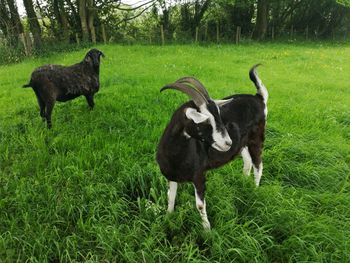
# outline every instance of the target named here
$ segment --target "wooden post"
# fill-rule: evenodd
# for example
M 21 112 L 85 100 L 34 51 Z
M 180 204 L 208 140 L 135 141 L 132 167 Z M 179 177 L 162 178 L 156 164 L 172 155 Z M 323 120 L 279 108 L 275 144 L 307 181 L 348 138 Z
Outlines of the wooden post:
M 96 44 L 96 31 L 94 26 L 92 26 L 90 30 L 91 30 L 91 39 L 93 44 Z
M 216 38 L 218 44 L 219 42 L 219 23 L 217 20 L 216 27 Z
M 198 43 L 198 37 L 199 29 L 197 25 L 195 35 L 195 43 Z
M 209 40 L 208 39 L 208 23 L 206 23 L 205 28 L 205 41 Z
M 315 31 L 315 37 L 317 41 L 318 37 L 319 25 Z
M 293 38 L 294 28 L 292 24 L 290 34 L 290 39 L 293 40 Z
M 273 41 L 275 37 L 275 30 L 273 25 L 271 31 L 271 37 Z
M 75 34 L 76 39 L 76 43 L 79 45 L 80 45 L 80 41 L 78 33 Z
M 105 27 L 103 23 L 101 26 L 102 32 L 102 36 L 104 44 L 106 44 L 107 40 L 105 29 Z
M 160 30 L 161 28 L 161 37 L 162 45 L 166 44 L 165 43 L 164 34 L 164 29 L 162 24 Z
M 306 39 L 307 41 L 309 37 L 309 27 L 308 24 L 305 31 Z
M 239 26 L 237 26 L 236 33 L 236 44 L 238 45 L 240 41 L 241 31 L 241 27 Z
M 25 53 L 26 56 L 30 55 L 29 54 L 26 41 L 25 38 L 25 37 L 24 33 L 20 33 L 22 34 L 19 34 L 20 41 L 21 41 L 24 47 Z
M 27 48 L 27 49 L 29 56 L 32 52 L 32 49 L 33 45 L 32 44 L 32 40 L 29 33 L 27 32 L 26 31 L 25 35 L 24 35 Z

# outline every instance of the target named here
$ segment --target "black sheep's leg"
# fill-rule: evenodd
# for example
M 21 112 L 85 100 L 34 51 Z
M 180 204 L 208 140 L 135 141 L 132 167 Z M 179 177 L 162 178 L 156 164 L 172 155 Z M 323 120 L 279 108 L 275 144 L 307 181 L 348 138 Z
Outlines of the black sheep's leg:
M 50 129 L 52 127 L 51 116 L 52 112 L 55 102 L 55 100 L 49 100 L 46 105 L 46 115 L 47 127 Z
M 94 104 L 93 95 L 89 94 L 91 95 L 85 95 L 87 102 L 90 108 L 91 111 L 94 107 Z
M 45 103 L 43 99 L 41 98 L 39 93 L 35 92 L 37 99 L 40 109 L 40 115 L 43 121 L 45 121 Z

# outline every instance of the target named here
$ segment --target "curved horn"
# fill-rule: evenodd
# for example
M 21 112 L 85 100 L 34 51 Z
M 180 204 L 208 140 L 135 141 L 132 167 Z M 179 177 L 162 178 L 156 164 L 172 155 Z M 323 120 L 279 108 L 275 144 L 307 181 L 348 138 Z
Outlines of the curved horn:
M 211 99 L 210 98 L 210 97 L 207 90 L 205 88 L 203 84 L 198 80 L 192 77 L 185 77 L 176 81 L 176 82 L 183 83 L 189 83 L 191 84 L 202 93 L 207 100 Z
M 160 92 L 161 92 L 167 89 L 173 89 L 178 90 L 186 94 L 191 97 L 194 102 L 198 107 L 204 103 L 207 104 L 208 102 L 208 101 L 203 94 L 202 94 L 197 90 L 190 87 L 182 83 L 180 83 L 174 82 L 176 83 L 168 84 L 161 88 Z

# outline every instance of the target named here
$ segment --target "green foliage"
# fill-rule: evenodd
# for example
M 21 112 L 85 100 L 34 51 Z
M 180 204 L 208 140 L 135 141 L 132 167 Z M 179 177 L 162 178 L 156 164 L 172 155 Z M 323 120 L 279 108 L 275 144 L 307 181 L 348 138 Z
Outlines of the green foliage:
M 350 1 L 348 0 L 336 0 L 336 2 L 347 7 L 350 7 Z
M 348 74 L 350 70 L 350 47 L 346 45 L 333 46 L 312 43 L 305 45 L 290 45 L 284 44 L 225 46 L 120 46 L 114 45 L 98 46 L 105 54 L 101 67 L 101 89 L 96 98 L 96 108 L 90 112 L 84 98 L 56 105 L 53 117 L 53 129 L 48 131 L 40 119 L 37 103 L 32 90 L 21 88 L 35 67 L 46 63 L 69 64 L 77 62 L 84 56 L 86 49 L 27 60 L 19 64 L 0 67 L 0 262 L 11 262 L 235 262 L 350 262 L 350 166 L 350 134 Z M 243 177 L 241 159 L 208 173 L 206 203 L 213 230 L 207 233 L 203 232 L 199 215 L 195 208 L 194 191 L 192 185 L 184 184 L 179 187 L 175 210 L 170 216 L 166 214 L 167 184 L 155 161 L 156 145 L 172 113 L 187 97 L 175 92 L 159 93 L 160 87 L 188 74 L 201 79 L 215 99 L 235 93 L 255 93 L 255 89 L 247 76 L 250 66 L 258 62 L 264 63 L 259 72 L 270 93 L 264 160 L 264 173 L 261 186 L 255 189 L 252 177 Z

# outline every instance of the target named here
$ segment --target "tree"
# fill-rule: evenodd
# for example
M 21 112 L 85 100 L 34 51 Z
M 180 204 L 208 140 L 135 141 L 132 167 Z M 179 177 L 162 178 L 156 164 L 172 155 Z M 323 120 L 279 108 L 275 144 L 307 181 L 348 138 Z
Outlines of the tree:
M 28 24 L 29 22 L 30 31 L 32 32 L 34 40 L 34 45 L 37 49 L 41 47 L 42 46 L 41 31 L 40 25 L 34 9 L 32 0 L 23 0 L 23 3 L 27 14 Z
M 87 42 L 89 38 L 89 34 L 87 20 L 87 0 L 77 0 L 79 1 L 78 4 L 79 15 L 81 24 L 82 36 L 83 41 L 86 42 Z
M 182 30 L 185 31 L 190 30 L 192 37 L 195 35 L 196 29 L 200 24 L 204 15 L 208 9 L 211 3 L 211 0 L 196 0 L 193 2 L 189 2 L 187 1 L 181 5 L 180 10 L 181 16 L 180 25 Z
M 6 0 L 0 0 L 0 28 L 6 38 L 8 39 L 12 32 L 11 31 L 11 23 L 10 14 Z
M 255 28 L 253 34 L 253 39 L 257 40 L 259 41 L 264 39 L 266 34 L 268 22 L 268 0 L 258 0 L 257 9 L 257 15 Z
M 0 28 L 4 35 L 7 39 L 9 44 L 15 47 L 18 43 L 18 38 L 21 33 L 23 33 L 23 26 L 20 20 L 20 19 L 16 4 L 15 4 L 14 0 L 0 0 Z
M 53 0 L 53 7 L 54 13 L 58 26 L 58 38 L 63 40 L 64 42 L 68 42 L 69 40 L 69 24 L 64 6 L 64 0 Z

